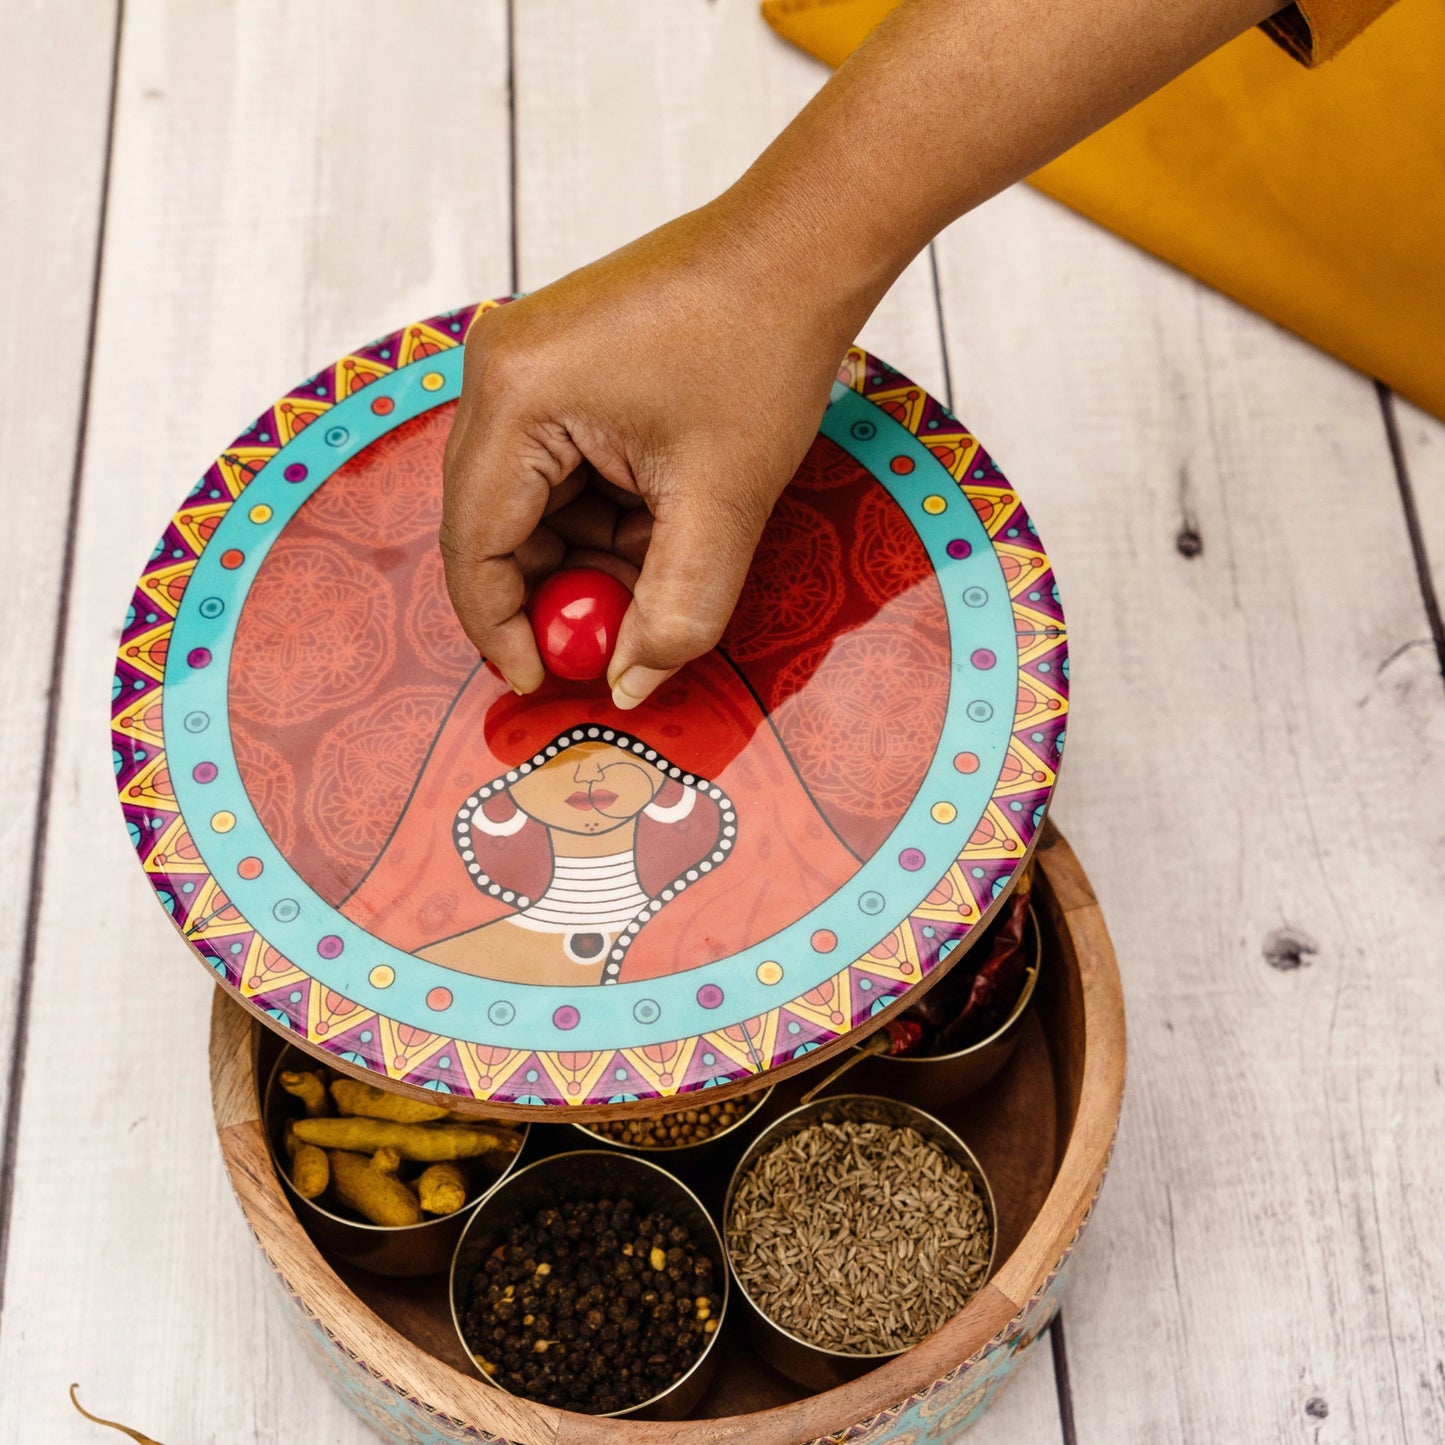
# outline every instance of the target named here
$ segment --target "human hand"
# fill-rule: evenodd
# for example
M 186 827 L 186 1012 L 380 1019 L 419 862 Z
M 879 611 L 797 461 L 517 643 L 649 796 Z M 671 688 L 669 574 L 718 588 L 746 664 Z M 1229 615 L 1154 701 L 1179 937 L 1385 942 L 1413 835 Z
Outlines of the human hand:
M 601 565 L 635 591 L 607 675 L 618 708 L 633 708 L 678 668 L 715 645 L 727 624 L 770 510 L 813 439 L 856 320 L 834 294 L 812 305 L 785 238 L 769 233 L 765 214 L 727 196 L 528 296 L 482 316 L 468 337 L 462 395 L 447 447 L 441 544 L 451 600 L 470 639 L 520 693 L 538 688 L 545 675 L 523 607 L 532 587 L 561 565 Z

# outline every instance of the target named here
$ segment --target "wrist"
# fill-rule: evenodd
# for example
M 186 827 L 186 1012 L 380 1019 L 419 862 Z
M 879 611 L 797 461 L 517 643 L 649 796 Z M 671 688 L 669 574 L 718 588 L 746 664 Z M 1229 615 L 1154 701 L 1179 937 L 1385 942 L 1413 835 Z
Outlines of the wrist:
M 827 183 L 824 160 L 816 168 L 764 164 L 766 156 L 707 208 L 735 263 L 747 269 L 747 289 L 775 315 L 791 317 L 819 342 L 828 342 L 841 353 L 852 342 L 893 281 L 916 252 L 855 216 L 846 199 L 846 189 Z

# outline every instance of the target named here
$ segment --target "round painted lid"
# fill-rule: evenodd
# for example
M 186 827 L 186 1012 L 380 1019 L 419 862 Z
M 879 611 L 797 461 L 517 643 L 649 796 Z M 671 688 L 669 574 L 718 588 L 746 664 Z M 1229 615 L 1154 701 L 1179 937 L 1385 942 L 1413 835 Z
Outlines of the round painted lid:
M 443 448 L 461 383 L 465 331 L 495 301 L 408 326 L 326 368 L 273 405 L 216 460 L 181 505 L 143 570 L 124 624 L 113 688 L 113 761 L 126 824 L 147 878 L 184 938 L 227 990 L 278 1030 L 341 1069 L 502 1106 L 631 1106 L 706 1087 L 741 1087 L 835 1047 L 906 1000 L 992 914 L 1031 849 L 1051 794 L 1065 734 L 1068 676 L 1064 622 L 1050 565 L 1021 501 L 976 440 L 933 397 L 860 349 L 848 352 L 816 440 L 773 515 L 725 639 L 633 713 L 613 710 L 605 685 L 555 682 L 519 699 L 481 662 L 450 611 L 437 544 Z M 168 1027 L 162 991 L 154 1026 Z

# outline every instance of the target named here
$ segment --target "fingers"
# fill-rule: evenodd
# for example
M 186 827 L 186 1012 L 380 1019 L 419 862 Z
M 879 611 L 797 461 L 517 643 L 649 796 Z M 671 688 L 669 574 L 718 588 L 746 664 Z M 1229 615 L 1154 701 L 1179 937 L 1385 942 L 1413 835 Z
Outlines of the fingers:
M 495 400 L 463 402 L 448 443 L 444 465 L 443 517 L 439 536 L 449 596 L 468 638 L 518 692 L 530 692 L 542 684 L 544 673 L 529 622 L 522 611 L 528 580 L 561 560 L 562 541 L 539 526 L 555 493 L 565 497 L 581 455 L 562 426 L 532 422 L 507 403 L 505 387 Z
M 484 557 L 452 543 L 443 531 L 440 542 L 449 597 L 462 625 L 483 658 L 492 663 L 514 690 L 523 693 L 535 690 L 543 682 L 544 673 L 529 621 L 521 609 L 527 587 L 515 556 Z
M 528 593 L 542 580 L 563 565 L 568 545 L 550 526 L 540 526 L 514 553 Z
M 640 569 L 610 552 L 581 548 L 568 550 L 562 565 L 569 568 L 576 567 L 593 568 L 613 576 L 631 591 L 636 586 Z
M 617 555 L 639 569 L 643 564 L 652 535 L 653 518 L 651 513 L 645 507 L 630 511 L 619 519 L 614 533 L 613 548 Z
M 682 665 L 714 647 L 724 631 L 744 581 L 767 516 L 767 507 L 728 497 L 722 489 L 696 484 L 684 494 L 659 498 L 633 603 L 625 616 L 608 676 L 617 708 L 635 708 Z
M 616 505 L 591 489 L 584 491 L 566 506 L 551 513 L 548 518 L 549 527 L 571 546 L 606 551 L 613 551 L 614 538 L 620 514 Z

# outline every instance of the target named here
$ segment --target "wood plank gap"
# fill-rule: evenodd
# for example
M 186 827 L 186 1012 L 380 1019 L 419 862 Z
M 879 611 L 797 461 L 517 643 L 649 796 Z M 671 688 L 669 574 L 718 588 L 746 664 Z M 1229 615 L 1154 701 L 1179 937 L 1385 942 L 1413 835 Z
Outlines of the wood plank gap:
M 125 0 L 116 0 L 104 151 L 80 395 L 59 582 L 59 599 L 53 633 L 46 711 L 23 934 L 0 1159 L 0 1322 L 3 1322 L 10 1228 L 21 1103 L 25 1079 L 26 1049 L 43 884 L 43 871 L 54 770 L 72 575 L 74 566 L 78 510 L 89 420 L 116 117 Z
M 518 151 L 515 0 L 506 0 L 508 146 L 510 290 L 514 296 L 520 292 L 519 248 Z
M 1377 379 L 1374 383 L 1400 495 L 1424 607 L 1429 624 L 1443 681 L 1445 681 L 1445 622 L 1435 585 L 1396 417 L 1393 391 Z
M 927 248 L 931 283 L 942 364 L 944 403 L 950 413 L 955 413 L 951 366 L 946 326 L 943 308 L 936 244 L 931 241 Z
M 1064 1321 L 1062 1311 L 1051 1322 L 1049 1333 L 1059 1412 L 1060 1427 L 1063 1445 L 1078 1445 L 1071 1390 Z

